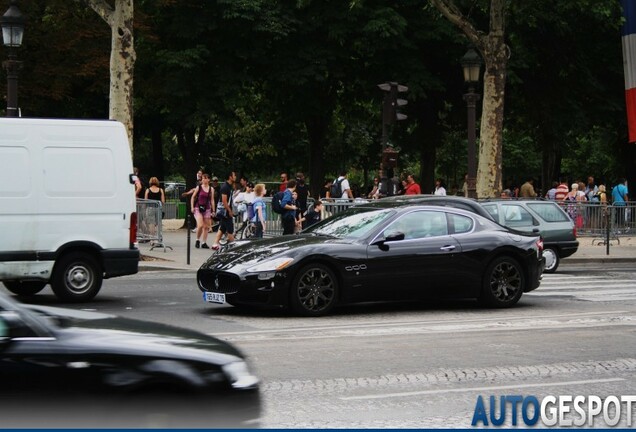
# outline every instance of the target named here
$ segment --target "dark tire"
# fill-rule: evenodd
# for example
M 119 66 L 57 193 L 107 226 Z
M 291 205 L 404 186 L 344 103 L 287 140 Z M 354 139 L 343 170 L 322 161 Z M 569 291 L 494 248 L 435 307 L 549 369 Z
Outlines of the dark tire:
M 8 290 L 13 293 L 21 297 L 27 297 L 32 296 L 38 293 L 43 290 L 47 283 L 42 281 L 5 281 L 3 283 Z
M 497 258 L 490 263 L 484 274 L 482 294 L 479 300 L 485 305 L 490 307 L 501 308 L 511 307 L 518 302 L 524 290 L 526 283 L 525 276 L 519 263 L 513 258 L 503 256 Z
M 338 281 L 333 271 L 326 266 L 321 264 L 315 263 L 302 267 L 295 277 L 291 287 L 290 298 L 290 302 L 292 310 L 299 315 L 312 317 L 326 315 L 334 308 L 337 302 L 338 292 Z
M 52 288 L 57 297 L 61 300 L 72 302 L 81 302 L 90 300 L 95 297 L 101 288 L 103 277 L 102 271 L 95 258 L 87 253 L 73 252 L 61 257 L 58 261 L 55 266 L 51 283 Z
M 544 256 L 546 261 L 544 271 L 546 273 L 555 273 L 560 263 L 560 259 L 558 253 L 555 249 L 550 248 L 546 248 L 543 252 L 543 256 Z

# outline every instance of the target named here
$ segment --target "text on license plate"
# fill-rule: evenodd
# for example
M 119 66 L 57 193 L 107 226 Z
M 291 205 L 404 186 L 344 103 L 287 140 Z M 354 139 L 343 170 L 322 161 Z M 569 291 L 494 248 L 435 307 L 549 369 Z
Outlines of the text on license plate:
M 208 302 L 224 304 L 225 302 L 225 294 L 223 293 L 209 292 L 204 292 L 203 295 L 204 301 Z

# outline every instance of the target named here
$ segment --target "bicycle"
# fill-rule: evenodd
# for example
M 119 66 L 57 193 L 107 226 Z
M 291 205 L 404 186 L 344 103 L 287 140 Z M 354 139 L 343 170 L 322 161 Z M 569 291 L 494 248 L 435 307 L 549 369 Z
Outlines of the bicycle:
M 255 223 L 250 221 L 246 221 L 239 229 L 237 233 L 237 238 L 240 239 L 248 239 L 254 237 L 256 232 L 256 227 Z

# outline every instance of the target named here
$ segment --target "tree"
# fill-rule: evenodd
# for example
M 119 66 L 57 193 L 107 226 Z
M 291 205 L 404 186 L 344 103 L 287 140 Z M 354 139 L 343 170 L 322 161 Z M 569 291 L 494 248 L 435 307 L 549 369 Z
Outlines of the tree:
M 455 4 L 453 0 L 429 0 L 445 17 L 463 31 L 467 38 L 480 52 L 485 64 L 483 98 L 478 169 L 477 176 L 477 196 L 482 197 L 493 197 L 502 187 L 502 153 L 503 135 L 504 101 L 506 78 L 506 69 L 509 56 L 509 51 L 505 41 L 505 0 L 490 0 L 490 10 L 489 33 L 485 34 L 477 29 Z
M 133 73 L 136 56 L 134 47 L 133 28 L 133 0 L 115 0 L 114 7 L 105 0 L 86 0 L 89 5 L 111 28 L 110 86 L 109 97 L 109 118 L 117 120 L 123 123 L 127 130 L 131 152 L 133 149 Z

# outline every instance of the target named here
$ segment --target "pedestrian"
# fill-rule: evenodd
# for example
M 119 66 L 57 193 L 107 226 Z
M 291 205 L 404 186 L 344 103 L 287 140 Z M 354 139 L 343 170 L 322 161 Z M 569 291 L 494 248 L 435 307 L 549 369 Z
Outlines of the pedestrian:
M 279 186 L 279 190 L 280 192 L 284 192 L 287 188 L 288 178 L 288 176 L 286 172 L 281 172 L 280 175 L 281 182 Z
M 216 214 L 219 221 L 219 227 L 212 248 L 216 250 L 220 248 L 219 243 L 222 237 L 225 233 L 228 242 L 234 241 L 234 230 L 233 195 L 233 186 L 236 180 L 236 173 L 232 171 L 227 174 L 226 180 L 220 189 L 220 195 L 216 207 Z
M 433 192 L 434 195 L 443 196 L 447 195 L 446 194 L 446 190 L 443 185 L 443 182 L 441 178 L 437 178 L 435 182 L 435 188 Z
M 296 172 L 296 192 L 298 196 L 297 201 L 299 209 L 299 212 L 304 214 L 307 210 L 307 203 L 309 195 L 309 185 L 305 183 L 305 178 L 304 173 L 300 172 Z
M 367 198 L 373 199 L 377 199 L 378 198 L 379 190 L 380 179 L 377 175 L 373 180 L 373 184 L 371 188 L 367 194 Z
M 583 224 L 582 221 L 582 217 L 580 213 L 580 206 L 579 204 L 582 198 L 582 194 L 579 193 L 579 187 L 578 183 L 572 183 L 570 193 L 569 191 L 564 200 L 565 204 L 567 202 L 566 211 L 572 220 L 577 228 L 581 228 Z
M 553 183 L 552 181 L 552 186 L 547 192 L 545 198 L 551 200 L 556 200 L 557 186 L 558 188 L 559 183 L 555 181 Z
M 303 228 L 309 227 L 320 221 L 322 213 L 323 206 L 322 202 L 319 200 L 315 202 L 313 207 L 307 211 L 307 212 L 301 220 L 303 224 Z
M 266 192 L 266 188 L 263 183 L 255 184 L 254 191 L 255 197 L 253 202 L 254 216 L 251 221 L 251 222 L 255 224 L 255 238 L 262 238 L 264 232 L 266 228 L 266 220 L 267 216 L 266 211 L 266 205 L 262 198 Z
M 157 177 L 151 177 L 149 183 L 149 187 L 146 189 L 144 199 L 149 200 L 159 201 L 162 205 L 157 207 L 149 206 L 146 209 L 146 225 L 148 228 L 152 237 L 155 237 L 157 233 L 157 227 L 161 220 L 160 217 L 163 218 L 163 212 L 159 215 L 159 208 L 162 208 L 165 204 L 165 192 L 159 185 L 159 181 Z
M 623 229 L 626 218 L 627 204 L 629 200 L 628 197 L 628 192 L 627 183 L 624 178 L 620 178 L 616 186 L 613 187 L 612 192 L 612 196 L 613 204 L 616 208 L 616 225 L 619 231 Z
M 354 197 L 348 180 L 346 171 L 341 171 L 340 176 L 332 182 L 332 185 L 328 197 L 333 198 L 353 199 Z
M 133 167 L 133 173 L 135 177 L 134 183 L 135 185 L 135 195 L 137 199 L 144 199 L 145 194 L 146 190 L 146 184 L 145 180 L 141 175 L 138 167 Z
M 597 194 L 598 194 L 598 188 L 595 183 L 595 178 L 592 176 L 588 176 L 587 183 L 585 187 L 584 192 L 588 201 L 592 203 L 597 203 L 599 202 Z
M 567 184 L 567 179 L 563 177 L 560 180 L 560 184 L 557 186 L 555 196 L 555 201 L 560 202 L 564 201 L 569 192 L 569 188 Z
M 414 177 L 412 174 L 407 174 L 406 184 L 404 188 L 404 195 L 417 195 L 421 194 L 421 189 L 419 185 L 415 182 Z
M 293 193 L 296 187 L 296 180 L 289 180 L 287 183 L 287 187 L 283 194 L 283 198 L 281 200 L 281 207 L 283 208 L 283 212 L 281 216 L 281 220 L 283 227 L 283 235 L 287 235 L 294 234 L 296 223 L 296 213 L 297 207 L 292 204 L 293 198 Z
M 207 239 L 212 220 L 212 213 L 214 209 L 214 190 L 210 184 L 210 175 L 204 172 L 202 175 L 201 185 L 197 186 L 191 198 L 191 209 L 197 223 L 195 248 L 209 249 L 207 243 Z
M 512 193 L 510 189 L 504 189 L 501 193 L 500 198 L 505 199 L 510 199 L 511 197 L 511 193 Z
M 523 198 L 536 198 L 537 195 L 534 189 L 533 184 L 534 181 L 533 178 L 528 178 L 526 182 L 521 186 L 520 191 L 520 197 Z

